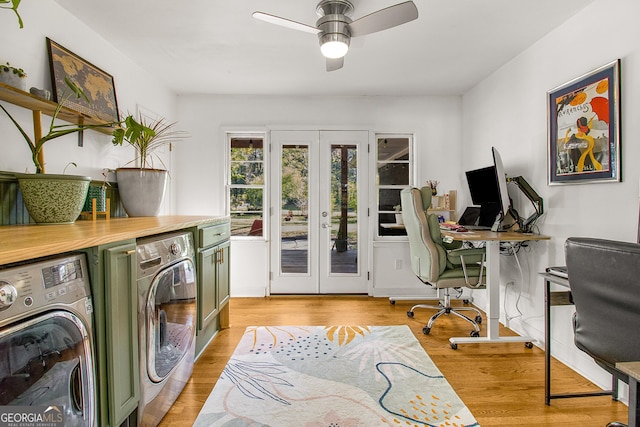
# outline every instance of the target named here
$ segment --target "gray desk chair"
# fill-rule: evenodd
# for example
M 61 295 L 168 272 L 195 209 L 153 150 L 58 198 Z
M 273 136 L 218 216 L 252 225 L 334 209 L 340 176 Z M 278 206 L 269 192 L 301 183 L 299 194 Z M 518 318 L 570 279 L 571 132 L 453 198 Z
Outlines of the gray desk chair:
M 575 343 L 578 348 L 591 356 L 597 364 L 613 375 L 613 395 L 616 400 L 617 379 L 629 383 L 628 376 L 614 367 L 617 362 L 640 361 L 640 244 L 588 238 L 569 238 L 565 244 L 565 254 L 570 286 L 575 308 L 573 320 Z M 608 426 L 620 426 L 625 424 L 614 422 Z
M 438 310 L 430 319 L 428 323 L 423 329 L 423 334 L 429 334 L 435 320 L 444 314 L 453 314 L 472 324 L 474 328 L 470 335 L 479 336 L 479 324 L 482 320 L 480 311 L 472 307 L 451 307 L 450 289 L 463 287 L 478 288 L 484 286 L 485 269 L 483 264 L 485 252 L 483 248 L 448 250 L 443 244 L 437 216 L 426 212 L 431 203 L 431 187 L 424 187 L 420 189 L 414 188 L 404 189 L 401 193 L 402 214 L 409 242 L 412 270 L 423 283 L 444 290 L 444 298 L 437 306 L 421 304 L 416 305 L 407 313 L 409 317 L 413 317 L 413 311 L 417 308 L 425 308 Z M 461 311 L 471 311 L 476 313 L 475 319 L 465 316 Z

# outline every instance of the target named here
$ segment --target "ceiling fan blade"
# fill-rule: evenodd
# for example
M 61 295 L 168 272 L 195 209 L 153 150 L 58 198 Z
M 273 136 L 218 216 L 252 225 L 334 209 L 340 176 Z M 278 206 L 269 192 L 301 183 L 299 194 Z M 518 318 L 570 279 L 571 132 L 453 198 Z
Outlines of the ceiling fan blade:
M 326 61 L 326 68 L 327 72 L 334 71 L 342 68 L 344 64 L 344 57 L 339 57 L 341 58 L 327 58 Z
M 384 30 L 409 22 L 418 18 L 418 11 L 413 1 L 407 1 L 377 11 L 353 21 L 349 26 L 352 37 L 365 35 Z
M 251 15 L 256 19 L 288 28 L 292 29 L 306 32 L 316 34 L 321 31 L 315 27 L 314 27 L 301 23 L 284 18 L 257 11 Z

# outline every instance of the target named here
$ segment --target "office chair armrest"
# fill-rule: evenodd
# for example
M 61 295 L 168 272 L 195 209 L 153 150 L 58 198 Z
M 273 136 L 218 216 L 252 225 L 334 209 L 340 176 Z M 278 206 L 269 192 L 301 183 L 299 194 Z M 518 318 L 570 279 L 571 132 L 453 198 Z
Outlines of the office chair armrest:
M 449 243 L 442 241 L 442 246 L 446 249 L 444 250 L 450 251 L 454 250 L 459 249 L 462 247 L 463 243 L 462 241 L 454 240 L 453 242 Z
M 459 266 L 463 264 L 463 262 L 467 265 L 484 261 L 485 249 L 483 248 L 474 248 L 472 249 L 459 249 L 451 251 L 447 253 L 447 258 L 450 263 L 456 266 Z

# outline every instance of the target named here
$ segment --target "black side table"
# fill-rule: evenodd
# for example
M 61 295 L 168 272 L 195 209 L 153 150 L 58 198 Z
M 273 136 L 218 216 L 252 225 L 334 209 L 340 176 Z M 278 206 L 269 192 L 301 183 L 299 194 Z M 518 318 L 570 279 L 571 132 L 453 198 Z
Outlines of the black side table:
M 573 305 L 569 281 L 567 278 L 544 272 L 538 274 L 545 279 L 545 404 L 550 406 L 550 400 L 558 398 L 568 398 L 611 395 L 617 401 L 617 382 L 614 377 L 612 384 L 612 390 L 587 392 L 561 393 L 551 394 L 551 318 L 551 306 Z M 557 284 L 566 288 L 566 291 L 551 291 L 551 283 Z

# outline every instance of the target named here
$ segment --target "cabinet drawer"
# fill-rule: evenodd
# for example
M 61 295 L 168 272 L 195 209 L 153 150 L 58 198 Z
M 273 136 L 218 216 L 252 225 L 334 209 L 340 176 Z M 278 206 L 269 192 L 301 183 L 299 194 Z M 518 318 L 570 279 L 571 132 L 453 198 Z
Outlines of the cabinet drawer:
M 224 223 L 218 224 L 199 229 L 199 248 L 205 248 L 210 246 L 215 245 L 226 240 L 230 238 L 230 225 L 229 221 Z

